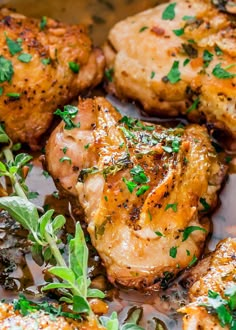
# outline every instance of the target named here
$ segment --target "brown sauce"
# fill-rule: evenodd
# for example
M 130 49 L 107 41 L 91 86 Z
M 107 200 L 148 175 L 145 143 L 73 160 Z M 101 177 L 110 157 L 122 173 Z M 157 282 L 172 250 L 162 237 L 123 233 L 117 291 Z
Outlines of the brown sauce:
M 111 26 L 119 20 L 157 4 L 157 0 L 146 0 L 142 1 L 134 0 L 66 0 L 43 0 L 39 1 L 33 0 L 0 0 L 0 4 L 7 4 L 21 13 L 29 16 L 38 17 L 45 15 L 70 23 L 84 23 L 90 26 L 91 34 L 97 46 L 104 41 Z M 39 287 L 44 281 L 43 267 L 39 267 L 32 259 L 25 238 L 26 233 L 21 230 L 14 222 L 8 221 L 0 215 L 0 273 L 0 297 L 11 301 L 21 291 L 37 298 L 44 299 L 40 293 Z M 111 310 L 117 310 L 121 321 L 126 319 L 131 309 L 141 307 L 141 320 L 140 325 L 148 330 L 157 329 L 181 329 L 181 319 L 176 310 L 186 302 L 186 293 L 177 280 L 169 289 L 158 293 L 144 294 L 128 290 L 121 290 L 111 289 L 108 283 L 112 299 L 108 301 Z M 221 204 L 212 216 L 213 230 L 212 235 L 205 250 L 212 250 L 220 239 L 236 235 L 235 213 L 236 176 L 235 172 L 236 166 L 236 157 L 232 154 L 231 173 L 220 196 Z M 39 195 L 34 201 L 38 205 L 49 205 L 59 213 L 63 213 L 69 217 L 67 201 L 59 199 L 55 187 L 51 178 L 45 178 L 37 155 L 35 155 L 33 168 L 27 179 L 27 183 L 31 191 L 37 191 Z M 103 277 L 103 270 L 99 275 L 99 257 L 93 254 L 90 260 L 90 271 L 95 276 Z M 137 111 L 130 105 L 123 105 L 119 103 L 119 107 L 137 117 Z M 164 323 L 158 323 L 160 319 Z M 161 120 L 156 119 L 159 123 Z

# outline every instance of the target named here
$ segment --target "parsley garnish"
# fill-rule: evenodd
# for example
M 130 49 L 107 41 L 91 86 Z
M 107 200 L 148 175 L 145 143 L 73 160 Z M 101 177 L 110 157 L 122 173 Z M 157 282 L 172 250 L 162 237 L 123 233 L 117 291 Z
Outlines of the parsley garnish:
M 190 251 L 186 249 L 186 252 L 187 256 L 190 256 Z
M 144 185 L 140 187 L 136 193 L 136 194 L 138 197 L 142 195 L 148 190 L 149 190 L 150 186 L 146 185 Z
M 14 54 L 18 53 L 22 51 L 21 43 L 22 45 L 22 39 L 20 39 L 20 38 L 15 41 L 11 39 L 7 36 L 6 37 L 6 41 L 9 51 L 11 55 L 16 55 Z
M 223 51 L 216 45 L 214 49 L 217 56 L 219 56 L 223 55 Z
M 137 186 L 137 184 L 132 181 L 128 181 L 124 176 L 122 179 L 125 184 L 128 189 L 131 194 Z
M 69 64 L 68 65 L 72 72 L 73 71 L 74 73 L 78 73 L 80 69 L 80 65 L 75 62 L 71 61 L 67 63 Z
M 182 242 L 186 241 L 192 232 L 197 231 L 202 231 L 206 233 L 207 231 L 206 229 L 198 226 L 188 226 L 190 227 L 186 227 L 183 232 L 183 237 Z
M 65 123 L 65 128 L 66 130 L 70 130 L 74 128 L 78 128 L 80 127 L 80 123 L 75 124 L 72 120 L 74 118 L 75 118 L 78 112 L 78 108 L 74 106 L 70 105 L 65 105 L 63 111 L 59 109 L 58 109 L 53 113 L 61 117 L 62 119 Z
M 85 145 L 84 144 L 84 149 L 88 149 L 90 145 L 89 143 Z
M 171 84 L 174 84 L 181 80 L 180 77 L 181 74 L 179 70 L 179 61 L 174 61 L 174 62 L 170 71 L 167 76 L 168 80 Z
M 13 93 L 7 93 L 6 96 L 7 96 L 14 99 L 19 99 L 21 95 L 20 93 L 16 93 L 12 92 Z
M 139 32 L 142 32 L 146 30 L 147 29 L 149 28 L 146 26 L 144 26 L 140 28 Z
M 155 231 L 155 234 L 160 237 L 164 237 L 164 235 L 159 231 Z
M 192 105 L 187 109 L 186 113 L 190 113 L 192 111 L 197 109 L 198 107 L 198 105 L 200 101 L 200 97 L 197 97 L 194 101 Z
M 169 254 L 172 258 L 176 258 L 177 252 L 177 247 L 171 247 L 169 251 Z
M 152 71 L 150 77 L 152 80 L 155 76 L 155 72 L 153 71 Z
M 176 3 L 172 3 L 167 6 L 162 14 L 162 19 L 165 20 L 173 20 L 175 17 L 175 9 Z
M 177 36 L 182 36 L 184 33 L 184 28 L 180 28 L 180 29 L 173 30 L 173 33 Z
M 171 204 L 167 204 L 165 208 L 165 212 L 166 211 L 169 209 L 171 209 L 175 212 L 177 212 L 177 209 L 178 203 L 173 203 Z
M 108 199 L 108 198 L 105 194 L 104 199 L 107 203 Z
M 138 165 L 134 167 L 130 170 L 130 172 L 133 177 L 134 182 L 138 183 L 139 184 L 147 183 L 149 180 L 149 179 L 144 172 L 144 169 L 139 165 Z
M 220 63 L 216 65 L 213 70 L 212 73 L 214 76 L 220 79 L 228 79 L 236 77 L 236 74 L 232 73 L 231 73 L 227 71 L 221 67 L 221 63 Z
M 47 65 L 50 64 L 51 61 L 50 58 L 45 58 L 41 60 L 41 62 L 43 65 Z
M 207 50 L 204 50 L 203 55 L 204 67 L 208 67 L 210 62 L 213 60 L 214 55 Z
M 186 16 L 188 15 L 184 16 L 183 15 L 182 20 L 186 21 L 190 20 L 194 20 L 197 18 L 194 16 Z
M 189 264 L 188 263 L 188 267 L 190 267 L 194 265 L 196 263 L 198 259 L 194 254 L 193 257 Z
M 41 18 L 40 25 L 40 30 L 44 30 L 47 24 L 47 20 L 46 16 L 44 16 Z
M 68 161 L 70 165 L 72 163 L 71 158 L 67 156 L 65 156 L 61 158 L 60 157 L 59 162 L 61 162 Z
M 11 61 L 6 59 L 2 56 L 0 54 L 0 83 L 7 81 L 10 82 L 14 73 L 13 66 Z
M 105 70 L 105 75 L 109 82 L 112 82 L 113 80 L 114 68 L 110 68 Z
M 50 177 L 50 174 L 45 170 L 44 169 L 42 173 L 43 175 L 46 179 Z
M 0 96 L 2 96 L 3 92 L 3 87 L 0 87 Z
M 200 202 L 204 208 L 204 211 L 208 211 L 210 209 L 210 205 L 206 202 L 206 199 L 201 197 L 200 200 Z
M 68 149 L 68 147 L 63 147 L 62 150 L 65 155 Z
M 17 57 L 19 61 L 23 62 L 24 63 L 29 63 L 31 61 L 32 57 L 32 56 L 31 54 L 23 53 L 21 54 Z
M 186 58 L 183 63 L 183 66 L 186 66 L 190 61 L 190 59 L 188 58 Z

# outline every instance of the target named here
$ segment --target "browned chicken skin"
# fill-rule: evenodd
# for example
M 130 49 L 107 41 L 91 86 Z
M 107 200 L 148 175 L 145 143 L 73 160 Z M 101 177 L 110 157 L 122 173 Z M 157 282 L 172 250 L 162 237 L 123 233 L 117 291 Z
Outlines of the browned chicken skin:
M 225 298 L 224 292 L 228 288 L 235 286 L 236 266 L 236 261 L 235 257 L 236 249 L 236 239 L 229 238 L 220 242 L 217 246 L 216 250 L 198 264 L 192 271 L 192 279 L 194 283 L 190 289 L 189 294 L 191 303 L 188 305 L 180 309 L 180 312 L 186 313 L 183 320 L 183 330 L 216 330 L 229 329 L 229 326 L 221 326 L 219 320 L 216 315 L 209 313 L 206 308 L 199 305 L 207 303 L 209 289 L 217 293 L 222 297 Z
M 100 255 L 106 268 L 110 281 L 134 288 L 152 287 L 157 289 L 200 256 L 208 230 L 207 222 L 203 221 L 204 209 L 208 211 L 216 205 L 218 191 L 225 173 L 225 167 L 221 165 L 209 139 L 206 129 L 197 125 L 192 125 L 185 128 L 168 129 L 158 125 L 153 125 L 123 117 L 103 98 L 96 98 L 79 101 L 79 111 L 74 123 L 80 122 L 80 128 L 65 130 L 63 122 L 56 128 L 49 139 L 46 149 L 46 157 L 49 171 L 57 184 L 65 191 L 78 197 L 81 206 L 83 207 L 92 243 Z M 184 240 L 184 229 L 196 225 L 199 230 L 195 230 Z
M 12 304 L 0 303 L 0 330 L 17 330 L 15 329 L 23 330 L 33 330 L 37 329 L 56 330 L 104 330 L 104 328 L 98 324 L 96 320 L 84 321 L 78 321 L 71 319 L 63 317 L 57 317 L 46 314 L 42 311 L 36 312 L 32 312 L 25 316 L 21 315 L 19 311 L 15 311 Z
M 147 112 L 164 116 L 176 116 L 180 114 L 187 115 L 191 121 L 205 116 L 207 121 L 228 132 L 236 139 L 236 68 L 235 64 L 236 54 L 236 36 L 235 21 L 227 14 L 222 12 L 208 0 L 180 0 L 175 2 L 174 13 L 170 19 L 163 18 L 163 14 L 170 4 L 163 4 L 117 23 L 111 30 L 108 37 L 108 42 L 105 48 L 105 55 L 111 75 L 113 71 L 113 80 L 109 85 L 109 89 L 121 98 L 127 98 L 139 101 Z M 175 62 L 175 68 L 172 72 L 172 80 L 168 75 Z M 233 11 L 234 7 L 229 5 L 226 9 Z M 225 1 L 220 1 L 222 7 Z
M 88 36 L 86 29 L 83 25 L 67 25 L 49 18 L 44 18 L 42 22 L 37 19 L 28 18 L 24 16 L 5 9 L 0 10 L 0 42 L 1 46 L 0 61 L 1 80 L 0 86 L 3 90 L 0 99 L 0 120 L 5 123 L 6 131 L 14 141 L 26 142 L 33 148 L 37 148 L 40 136 L 47 130 L 51 123 L 53 117 L 53 113 L 57 108 L 69 102 L 72 98 L 77 97 L 79 93 L 90 87 L 97 85 L 101 80 L 103 75 L 104 57 L 99 49 L 93 49 L 90 38 Z M 21 45 L 22 50 L 11 56 L 7 43 L 7 38 Z M 2 79 L 2 70 L 5 70 L 6 63 L 1 62 L 6 60 L 11 62 L 13 71 L 9 73 L 9 68 L 6 76 Z M 30 61 L 26 63 L 19 60 L 18 56 L 24 54 L 30 54 L 32 57 Z M 78 74 L 69 68 L 69 62 L 74 62 L 80 66 L 74 70 L 80 72 Z M 9 92 L 19 94 L 19 97 L 9 96 Z

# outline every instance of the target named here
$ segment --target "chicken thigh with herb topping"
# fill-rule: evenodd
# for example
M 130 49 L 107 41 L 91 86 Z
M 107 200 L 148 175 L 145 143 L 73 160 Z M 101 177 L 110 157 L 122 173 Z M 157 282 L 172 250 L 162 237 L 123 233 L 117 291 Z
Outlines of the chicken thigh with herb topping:
M 232 2 L 203 0 L 178 0 L 167 4 L 163 4 L 117 23 L 111 30 L 108 37 L 108 42 L 105 48 L 105 55 L 107 62 L 106 76 L 109 82 L 109 90 L 116 94 L 121 98 L 127 98 L 139 101 L 147 112 L 164 116 L 176 116 L 180 114 L 187 115 L 190 120 L 196 120 L 202 117 L 217 127 L 226 131 L 236 138 L 236 37 L 235 18 L 231 16 L 235 11 Z
M 0 60 L 0 121 L 4 121 L 7 132 L 14 141 L 27 143 L 33 148 L 37 148 L 40 136 L 47 130 L 51 123 L 54 111 L 60 106 L 64 105 L 81 92 L 90 87 L 97 85 L 102 79 L 104 63 L 104 57 L 99 49 L 93 49 L 91 42 L 84 25 L 67 25 L 49 18 L 43 17 L 41 21 L 37 19 L 29 18 L 6 9 L 0 9 L 0 41 L 1 45 Z
M 180 309 L 179 311 L 186 314 L 183 320 L 183 330 L 196 330 L 198 329 L 207 330 L 235 329 L 236 325 L 236 319 L 235 315 L 236 307 L 236 286 L 235 282 L 236 276 L 236 239 L 229 238 L 220 242 L 214 252 L 204 259 L 193 269 L 191 278 L 194 282 L 189 292 L 190 296 L 190 304 Z
M 208 136 L 206 129 L 197 125 L 173 128 L 165 128 L 159 125 L 153 125 L 121 115 L 103 97 L 94 99 L 80 100 L 77 115 L 73 112 L 72 124 L 68 125 L 68 111 L 65 112 L 64 121 L 53 131 L 46 148 L 46 158 L 49 170 L 57 185 L 65 191 L 77 197 L 84 211 L 92 243 L 97 250 L 106 268 L 109 281 L 133 288 L 144 288 L 151 287 L 156 289 L 164 285 L 180 271 L 194 263 L 201 254 L 208 231 L 208 222 L 204 215 L 216 206 L 217 194 L 225 174 L 225 167 L 221 164 Z

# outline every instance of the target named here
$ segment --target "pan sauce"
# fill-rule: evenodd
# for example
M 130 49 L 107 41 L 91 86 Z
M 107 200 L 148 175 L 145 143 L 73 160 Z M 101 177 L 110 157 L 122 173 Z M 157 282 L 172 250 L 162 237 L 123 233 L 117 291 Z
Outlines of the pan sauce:
M 70 23 L 76 23 L 81 22 L 89 25 L 94 42 L 97 45 L 101 44 L 106 38 L 108 31 L 115 22 L 164 1 L 148 0 L 139 1 L 135 0 L 68 0 L 42 0 L 38 1 L 34 0 L 0 0 L 0 4 L 9 4 L 19 12 L 29 16 L 38 17 L 45 15 Z M 181 329 L 181 323 L 175 311 L 185 300 L 186 294 L 181 288 L 177 281 L 171 288 L 163 292 L 150 295 L 146 295 L 125 290 L 119 290 L 118 294 L 113 295 L 113 300 L 109 302 L 110 310 L 118 310 L 121 321 L 125 319 L 131 306 L 142 306 L 143 310 L 143 314 L 140 325 L 144 326 L 146 330 L 165 328 L 157 325 L 155 318 L 162 320 L 168 329 Z M 216 212 L 212 215 L 213 225 L 213 234 L 207 245 L 207 250 L 212 250 L 220 239 L 231 236 L 236 236 L 235 212 L 236 174 L 234 174 L 236 167 L 236 157 L 231 162 L 231 173 L 221 194 L 221 204 Z M 6 282 L 0 289 L 0 296 L 2 300 L 4 298 L 11 299 L 17 295 L 17 290 L 25 290 L 26 293 L 31 293 L 38 294 L 38 290 L 37 286 L 44 281 L 42 269 L 33 262 L 29 253 L 24 258 L 24 266 L 19 266 L 21 260 L 19 256 L 19 263 L 10 275 L 14 284 L 11 288 L 11 285 L 7 286 L 13 290 L 5 290 Z M 30 190 L 39 192 L 39 197 L 34 201 L 38 204 L 42 205 L 49 204 L 59 212 L 68 214 L 68 206 L 66 201 L 58 200 L 52 180 L 43 176 L 42 169 L 38 160 L 38 155 L 35 155 L 34 166 L 28 178 L 28 183 Z M 1 235 L 1 228 L 4 232 L 4 226 L 0 221 L 0 236 L 1 248 L 8 248 L 7 243 Z M 118 102 L 118 108 L 130 113 L 130 106 L 123 105 Z M 16 228 L 16 237 L 21 237 L 20 231 Z M 131 114 L 136 115 L 135 110 L 131 107 Z M 157 118 L 155 121 L 161 122 Z M 8 237 L 11 237 L 8 231 Z M 2 267 L 0 268 L 3 274 Z

